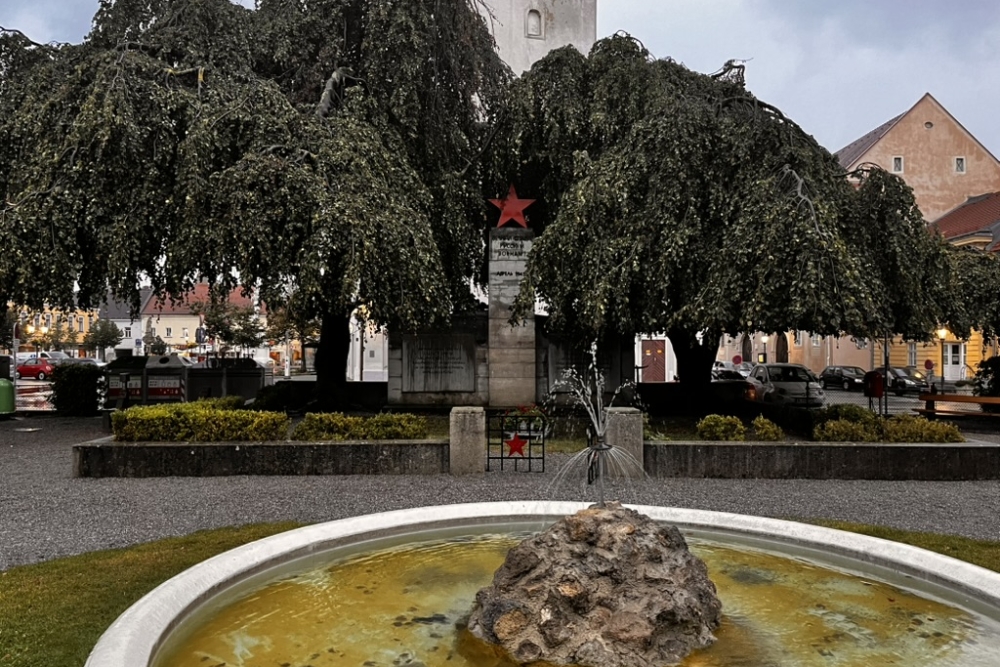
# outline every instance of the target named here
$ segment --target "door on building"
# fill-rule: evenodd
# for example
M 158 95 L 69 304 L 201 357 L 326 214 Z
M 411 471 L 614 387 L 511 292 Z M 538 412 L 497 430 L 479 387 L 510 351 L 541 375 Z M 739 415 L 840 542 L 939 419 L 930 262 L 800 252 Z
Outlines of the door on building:
M 665 340 L 642 340 L 641 377 L 641 382 L 664 382 L 666 379 Z
M 775 361 L 778 363 L 788 363 L 789 359 L 789 352 L 787 336 L 784 332 L 778 332 L 775 345 Z
M 966 372 L 966 352 L 964 343 L 944 343 L 944 361 L 943 376 L 946 381 L 954 381 L 965 379 Z
M 748 334 L 743 334 L 741 338 L 741 356 L 744 361 L 752 362 L 754 361 L 752 346 L 752 340 Z

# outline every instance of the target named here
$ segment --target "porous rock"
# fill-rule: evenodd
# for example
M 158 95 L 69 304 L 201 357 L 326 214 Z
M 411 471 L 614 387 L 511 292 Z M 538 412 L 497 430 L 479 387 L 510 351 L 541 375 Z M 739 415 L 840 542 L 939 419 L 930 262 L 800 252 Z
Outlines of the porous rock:
M 590 667 L 650 667 L 676 665 L 693 650 L 711 645 L 721 619 L 721 605 L 704 563 L 689 550 L 677 527 L 661 525 L 639 513 L 610 502 L 602 507 L 596 505 L 560 520 L 544 532 L 515 546 L 495 574 L 491 585 L 479 591 L 469 622 L 469 631 L 481 639 L 501 647 L 514 660 L 522 664 L 540 661 L 554 664 Z

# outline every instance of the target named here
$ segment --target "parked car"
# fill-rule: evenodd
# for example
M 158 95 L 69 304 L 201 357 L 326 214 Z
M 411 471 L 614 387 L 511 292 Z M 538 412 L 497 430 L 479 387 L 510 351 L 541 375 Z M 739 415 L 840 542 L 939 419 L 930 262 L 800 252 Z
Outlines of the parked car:
M 31 358 L 17 365 L 15 374 L 17 379 L 28 378 L 43 380 L 50 378 L 54 370 L 54 365 L 46 359 L 41 359 Z
M 711 387 L 712 395 L 717 399 L 725 401 L 756 400 L 756 390 L 753 383 L 736 370 L 725 368 L 714 368 L 712 372 L 712 380 Z
M 81 357 L 77 358 L 70 358 L 67 362 L 93 365 L 102 368 L 108 364 L 95 358 L 85 357 Z
M 52 350 L 54 351 L 49 351 L 16 353 L 18 363 L 38 357 L 52 364 L 61 363 L 73 359 L 64 352 Z
M 818 375 L 823 388 L 828 390 L 831 386 L 841 388 L 847 391 L 856 390 L 863 391 L 865 371 L 859 367 L 855 366 L 828 366 Z
M 926 377 L 921 373 L 920 377 L 908 373 L 905 369 L 893 367 L 889 367 L 888 371 L 888 381 L 886 381 L 885 368 L 879 367 L 874 370 L 883 376 L 883 383 L 887 391 L 891 391 L 898 396 L 902 396 L 907 393 L 913 393 L 918 394 L 930 391 L 930 386 Z
M 754 384 L 758 401 L 783 405 L 792 405 L 804 407 L 822 407 L 826 401 L 826 395 L 817 377 L 807 368 L 799 364 L 781 363 L 757 364 L 748 379 Z

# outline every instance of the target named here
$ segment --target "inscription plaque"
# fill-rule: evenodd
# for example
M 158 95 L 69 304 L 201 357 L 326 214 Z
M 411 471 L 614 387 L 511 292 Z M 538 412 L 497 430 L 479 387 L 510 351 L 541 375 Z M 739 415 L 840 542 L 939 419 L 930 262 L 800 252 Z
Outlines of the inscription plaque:
M 402 363 L 403 369 L 402 392 L 475 392 L 475 341 L 472 335 L 422 335 L 420 336 L 404 336 L 402 342 Z

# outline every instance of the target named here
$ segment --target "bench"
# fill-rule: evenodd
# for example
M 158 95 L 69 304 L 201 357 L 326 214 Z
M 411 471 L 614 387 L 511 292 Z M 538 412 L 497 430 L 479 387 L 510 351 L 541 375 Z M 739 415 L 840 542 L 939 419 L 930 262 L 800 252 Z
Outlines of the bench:
M 914 408 L 914 412 L 932 417 L 936 416 L 990 418 L 1000 418 L 1000 412 L 988 412 L 982 411 L 981 406 L 986 405 L 996 405 L 1000 408 L 1000 397 L 986 396 L 977 396 L 961 394 L 940 394 L 921 393 L 918 399 L 925 402 L 925 408 Z M 951 407 L 945 408 L 940 408 L 935 405 L 942 402 L 953 403 L 974 404 L 980 406 L 980 410 L 964 410 Z

